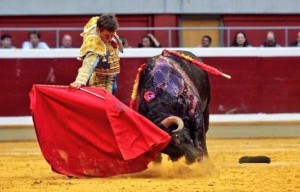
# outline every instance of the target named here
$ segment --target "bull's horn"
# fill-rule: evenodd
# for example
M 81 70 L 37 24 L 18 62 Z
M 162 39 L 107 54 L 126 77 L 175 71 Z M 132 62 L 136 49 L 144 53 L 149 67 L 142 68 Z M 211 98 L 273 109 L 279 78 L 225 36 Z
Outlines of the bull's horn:
M 178 132 L 182 130 L 184 126 L 184 124 L 181 118 L 180 118 L 176 116 L 170 116 L 166 118 L 160 123 L 163 125 L 168 128 L 173 124 L 176 124 L 178 126 L 177 129 L 176 129 L 171 132 L 175 133 L 173 132 Z

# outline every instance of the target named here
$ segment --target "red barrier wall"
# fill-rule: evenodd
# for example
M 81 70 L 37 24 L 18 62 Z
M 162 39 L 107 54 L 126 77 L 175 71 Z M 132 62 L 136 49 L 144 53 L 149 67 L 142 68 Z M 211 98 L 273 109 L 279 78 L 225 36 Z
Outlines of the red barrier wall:
M 233 79 L 229 80 L 211 75 L 212 95 L 212 102 L 211 109 L 212 113 L 284 113 L 300 112 L 300 85 L 299 87 L 300 79 L 299 73 L 300 71 L 300 57 L 282 58 L 283 57 L 262 58 L 240 58 L 236 57 L 228 58 L 203 58 L 204 62 L 208 63 L 225 72 L 231 75 Z
M 213 66 L 231 75 L 233 79 L 229 80 L 222 77 L 210 75 L 212 90 L 212 96 L 210 109 L 212 113 L 216 114 L 229 113 L 257 113 L 261 112 L 268 113 L 287 113 L 300 112 L 300 57 L 284 58 L 280 57 L 274 58 L 257 58 L 235 57 L 229 58 L 203 58 L 204 62 Z M 0 80 L 1 84 L 0 91 L 0 116 L 17 116 L 30 115 L 28 94 L 31 88 L 32 84 L 50 84 L 67 85 L 76 78 L 77 70 L 81 63 L 75 59 L 0 59 Z M 139 66 L 147 60 L 145 59 L 122 59 L 121 64 L 121 73 L 118 80 L 118 88 L 117 97 L 128 105 L 129 102 L 133 83 Z M 53 79 L 56 82 L 52 83 Z

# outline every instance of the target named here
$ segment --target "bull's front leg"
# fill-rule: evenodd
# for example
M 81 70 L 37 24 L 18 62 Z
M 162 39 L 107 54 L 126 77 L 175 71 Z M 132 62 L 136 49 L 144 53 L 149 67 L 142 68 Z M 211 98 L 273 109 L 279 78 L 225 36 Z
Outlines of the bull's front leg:
M 191 130 L 195 148 L 199 151 L 199 155 L 202 157 L 204 156 L 202 155 L 207 155 L 206 143 L 205 139 L 205 130 L 203 114 L 201 112 L 197 106 L 195 111 L 194 111 L 192 128 Z

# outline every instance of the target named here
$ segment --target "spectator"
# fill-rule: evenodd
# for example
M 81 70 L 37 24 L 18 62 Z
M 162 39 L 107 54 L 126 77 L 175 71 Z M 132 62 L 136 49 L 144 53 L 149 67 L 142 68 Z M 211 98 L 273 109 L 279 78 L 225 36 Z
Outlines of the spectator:
M 12 37 L 8 34 L 3 34 L 1 37 L 1 45 L 0 43 L 1 47 L 0 48 L 7 49 L 15 48 L 16 47 L 12 46 Z
M 297 39 L 290 44 L 290 47 L 300 47 L 300 32 L 298 32 Z
M 131 48 L 131 45 L 130 47 L 127 39 L 128 38 L 123 37 L 120 37 L 120 39 L 122 42 L 123 47 L 126 48 Z
M 142 41 L 139 45 L 138 43 L 138 47 L 143 48 L 147 48 L 148 46 L 148 48 L 152 47 L 156 48 L 161 47 L 160 43 L 157 40 L 152 34 L 149 34 L 147 35 L 142 38 Z
M 231 46 L 234 47 L 251 47 L 248 42 L 246 35 L 244 32 L 237 32 L 234 38 L 233 42 Z
M 267 32 L 266 36 L 266 40 L 264 44 L 260 46 L 263 47 L 281 47 L 276 41 L 274 32 L 272 31 L 268 31 L 270 32 Z
M 30 32 L 29 33 L 29 41 L 25 41 L 22 46 L 23 49 L 49 49 L 48 45 L 44 42 L 42 42 L 40 41 L 41 35 L 38 31 L 32 31 Z
M 210 47 L 212 42 L 212 38 L 209 36 L 207 35 L 205 35 L 202 37 L 201 44 L 199 47 L 204 47 L 202 48 L 206 47 L 204 48 Z
M 60 48 L 72 48 L 72 39 L 71 35 L 67 34 L 66 34 L 62 37 L 61 44 Z

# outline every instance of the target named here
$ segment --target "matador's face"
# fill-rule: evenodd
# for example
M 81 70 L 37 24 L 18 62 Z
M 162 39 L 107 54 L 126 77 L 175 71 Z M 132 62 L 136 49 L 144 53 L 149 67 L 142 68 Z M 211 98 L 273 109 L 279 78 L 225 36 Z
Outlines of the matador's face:
M 104 43 L 107 43 L 113 40 L 111 39 L 113 38 L 115 33 L 114 31 L 109 31 L 104 29 L 102 30 L 97 30 L 98 32 L 98 34 L 101 39 Z

